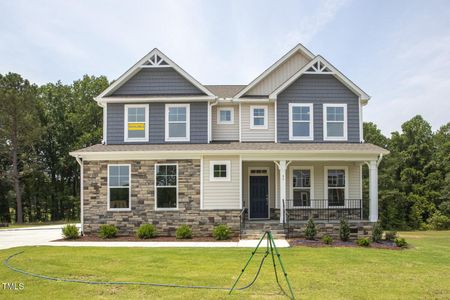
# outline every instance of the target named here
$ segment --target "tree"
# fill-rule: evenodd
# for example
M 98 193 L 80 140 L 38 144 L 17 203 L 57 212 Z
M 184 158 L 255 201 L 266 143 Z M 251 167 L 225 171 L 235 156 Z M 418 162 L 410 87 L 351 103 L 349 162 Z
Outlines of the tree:
M 16 202 L 16 219 L 19 224 L 23 222 L 22 198 L 21 195 L 20 170 L 21 156 L 32 147 L 33 143 L 39 136 L 39 124 L 36 117 L 36 86 L 31 84 L 28 80 L 23 79 L 19 74 L 9 73 L 5 76 L 0 75 L 0 100 L 2 105 L 0 107 L 0 135 L 1 141 L 10 155 L 12 167 L 12 176 L 14 187 Z

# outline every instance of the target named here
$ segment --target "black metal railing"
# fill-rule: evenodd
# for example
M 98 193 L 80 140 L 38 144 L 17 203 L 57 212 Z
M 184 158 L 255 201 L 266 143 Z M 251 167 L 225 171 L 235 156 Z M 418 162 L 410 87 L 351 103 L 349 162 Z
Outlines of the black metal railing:
M 240 216 L 240 237 L 242 236 L 243 230 L 245 227 L 245 221 L 246 217 L 245 214 L 247 210 L 247 208 L 243 208 L 240 213 L 239 218 Z
M 361 199 L 344 199 L 337 201 L 333 201 L 326 199 L 314 199 L 306 200 L 286 199 L 284 203 L 286 211 L 286 224 L 290 221 L 306 221 L 310 219 L 317 220 L 339 220 L 341 217 L 349 220 L 363 220 L 363 208 Z M 288 229 L 289 225 L 287 225 Z

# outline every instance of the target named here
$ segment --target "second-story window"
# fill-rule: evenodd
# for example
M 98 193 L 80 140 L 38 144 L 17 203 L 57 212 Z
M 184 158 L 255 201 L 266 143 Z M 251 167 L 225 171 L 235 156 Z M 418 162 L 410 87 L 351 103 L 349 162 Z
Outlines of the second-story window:
M 313 140 L 313 104 L 289 103 L 289 140 Z
M 267 129 L 268 127 L 268 115 L 267 117 L 268 107 L 266 106 L 251 106 L 250 109 L 251 118 L 250 123 L 250 129 Z
M 218 108 L 217 111 L 218 111 L 217 116 L 217 123 L 220 124 L 233 124 L 234 122 L 234 109 L 232 108 L 226 107 L 228 108 Z
M 347 140 L 347 104 L 323 104 L 324 124 L 324 140 Z
M 126 142 L 133 142 L 148 141 L 149 111 L 149 105 L 125 105 L 125 133 L 124 137 Z
M 190 141 L 190 108 L 189 104 L 166 104 L 166 120 L 165 137 L 166 141 Z

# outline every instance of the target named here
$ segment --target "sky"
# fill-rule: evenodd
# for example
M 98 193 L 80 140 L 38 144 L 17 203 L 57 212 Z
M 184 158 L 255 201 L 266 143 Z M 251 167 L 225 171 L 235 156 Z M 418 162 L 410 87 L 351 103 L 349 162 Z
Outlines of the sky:
M 314 53 L 323 56 L 373 98 L 364 109 L 364 121 L 375 122 L 385 135 L 401 129 L 401 124 L 419 113 L 432 124 L 434 131 L 450 120 L 450 0 L 390 1 L 347 0 L 275 1 L 228 1 L 216 0 L 202 1 L 164 0 L 154 1 L 114 0 L 40 1 L 0 0 L 0 73 L 15 72 L 37 84 L 59 81 L 70 83 L 85 75 L 105 75 L 111 80 L 116 79 L 143 56 L 156 47 L 203 84 L 247 84 L 297 44 L 301 43 Z

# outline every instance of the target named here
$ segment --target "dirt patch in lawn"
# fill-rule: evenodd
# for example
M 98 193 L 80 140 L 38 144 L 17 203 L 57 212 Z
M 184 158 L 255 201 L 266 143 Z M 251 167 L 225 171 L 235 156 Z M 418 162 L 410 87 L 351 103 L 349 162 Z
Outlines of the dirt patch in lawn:
M 394 242 L 387 241 L 383 241 L 376 243 L 372 243 L 367 247 L 362 247 L 357 245 L 355 241 L 346 241 L 348 242 L 340 241 L 335 241 L 330 245 L 328 245 L 319 240 L 294 239 L 288 241 L 292 247 L 300 246 L 313 247 L 349 247 L 370 248 L 383 249 L 396 250 L 400 250 L 405 249 L 396 246 Z
M 159 236 L 154 238 L 148 239 L 140 239 L 135 236 L 118 236 L 115 238 L 107 239 L 103 239 L 95 235 L 84 235 L 75 240 L 70 240 L 62 239 L 54 240 L 54 242 L 66 241 L 73 242 L 239 242 L 239 237 L 234 237 L 227 240 L 217 240 L 212 237 L 194 237 L 190 239 L 176 239 L 175 237 L 171 237 Z

